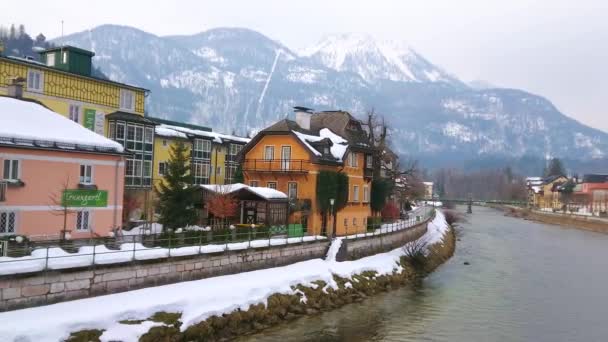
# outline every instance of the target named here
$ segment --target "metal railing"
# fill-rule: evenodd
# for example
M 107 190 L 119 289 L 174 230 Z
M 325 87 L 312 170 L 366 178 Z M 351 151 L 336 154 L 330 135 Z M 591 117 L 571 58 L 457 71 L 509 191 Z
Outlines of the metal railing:
M 308 173 L 310 166 L 310 160 L 292 159 L 274 159 L 270 160 L 260 159 L 245 159 L 242 166 L 243 171 L 266 172 L 277 172 L 300 173 Z
M 199 230 L 143 235 L 125 235 L 113 238 L 98 238 L 67 240 L 21 241 L 0 241 L 3 245 L 2 250 L 7 257 L 0 257 L 0 275 L 27 273 L 81 267 L 90 267 L 118 263 L 131 263 L 146 260 L 221 253 L 228 251 L 243 250 L 291 244 L 300 244 L 327 239 L 323 236 L 307 235 L 306 230 L 299 236 L 291 236 L 289 227 L 263 228 L 250 228 L 224 229 L 207 231 Z M 346 239 L 357 239 L 391 233 L 418 225 L 432 216 L 432 209 L 413 213 L 410 217 L 390 223 L 381 223 L 377 225 L 369 225 L 362 232 L 361 227 L 346 227 Z

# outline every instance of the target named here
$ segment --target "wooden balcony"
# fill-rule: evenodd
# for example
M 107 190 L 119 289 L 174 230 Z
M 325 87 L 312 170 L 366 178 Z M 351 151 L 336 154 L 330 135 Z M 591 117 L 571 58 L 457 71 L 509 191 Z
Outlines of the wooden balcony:
M 308 173 L 310 170 L 310 160 L 282 159 L 275 159 L 271 160 L 259 159 L 245 159 L 243 165 L 243 171 L 254 172 L 288 173 Z

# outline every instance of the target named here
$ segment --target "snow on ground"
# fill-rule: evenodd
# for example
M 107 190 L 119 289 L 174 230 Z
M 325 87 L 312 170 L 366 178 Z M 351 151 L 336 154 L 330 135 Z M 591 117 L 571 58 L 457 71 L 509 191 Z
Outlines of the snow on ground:
M 336 256 L 342 245 L 343 237 L 338 237 L 333 240 L 328 250 L 325 260 L 331 262 L 336 260 Z
M 39 342 L 64 340 L 72 332 L 84 329 L 106 329 L 101 338 L 103 342 L 114 340 L 119 336 L 122 341 L 135 341 L 151 326 L 151 322 L 126 327 L 116 322 L 126 319 L 146 319 L 157 311 L 182 312 L 182 330 L 211 316 L 230 312 L 239 308 L 245 310 L 251 305 L 267 302 L 268 297 L 275 293 L 296 294 L 292 287 L 298 284 L 314 287 L 313 281 L 321 280 L 327 283 L 328 287 L 337 288 L 333 275 L 348 278 L 366 271 L 374 271 L 381 275 L 402 271 L 398 263 L 404 249 L 399 248 L 389 252 L 375 255 L 353 261 L 340 262 L 318 259 L 309 260 L 285 266 L 185 282 L 66 302 L 45 306 L 0 313 L 0 322 L 10 322 L 14 324 L 0 324 L 0 335 L 5 341 Z M 429 230 L 422 238 L 431 243 L 440 241 L 448 228 L 443 214 L 437 210 L 436 218 L 429 224 Z
M 128 262 L 135 260 L 146 260 L 164 258 L 171 256 L 184 256 L 222 252 L 228 250 L 241 250 L 249 248 L 260 248 L 288 244 L 292 244 L 327 239 L 323 236 L 303 236 L 305 237 L 282 238 L 276 238 L 224 244 L 213 244 L 198 246 L 189 246 L 169 249 L 160 247 L 148 248 L 139 243 L 122 243 L 119 250 L 108 249 L 105 245 L 83 246 L 75 253 L 69 253 L 60 248 L 54 247 L 48 248 L 48 263 L 47 260 L 47 248 L 33 250 L 30 256 L 18 257 L 0 257 L 0 275 L 35 272 L 44 270 L 45 266 L 53 270 L 89 266 L 94 264 L 99 265 Z

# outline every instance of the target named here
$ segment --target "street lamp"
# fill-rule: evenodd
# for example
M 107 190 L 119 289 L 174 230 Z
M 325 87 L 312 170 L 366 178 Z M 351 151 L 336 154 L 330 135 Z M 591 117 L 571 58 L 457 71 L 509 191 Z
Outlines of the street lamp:
M 332 237 L 335 237 L 336 235 L 336 230 L 335 232 L 336 226 L 336 219 L 334 209 L 335 198 L 331 198 L 329 199 L 330 205 L 330 212 L 332 213 L 333 221 Z

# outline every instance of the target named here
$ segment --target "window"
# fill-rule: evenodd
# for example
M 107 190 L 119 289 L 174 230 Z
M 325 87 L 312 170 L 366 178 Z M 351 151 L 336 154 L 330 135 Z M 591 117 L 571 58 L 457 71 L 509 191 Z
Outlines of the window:
M 277 187 L 277 182 L 267 182 L 267 187 L 273 189 L 275 189 L 276 191 Z
M 128 110 L 130 111 L 134 111 L 135 103 L 135 96 L 133 91 L 124 89 L 120 89 L 120 109 Z
M 135 126 L 131 125 L 128 125 L 127 130 L 127 137 L 126 139 L 130 141 L 135 141 Z
M 326 146 L 323 149 L 323 154 L 325 155 L 329 155 L 330 153 L 330 148 Z
M 348 227 L 348 218 L 344 218 L 344 226 L 347 227 Z
M 70 104 L 69 107 L 69 119 L 77 123 L 81 122 L 80 121 L 80 105 L 74 104 Z
M 274 158 L 274 146 L 265 146 L 264 155 L 264 160 L 273 160 Z
M 3 163 L 3 179 L 8 180 L 19 180 L 20 168 L 20 164 L 19 160 L 15 160 L 5 159 Z
M 348 154 L 348 166 L 353 167 L 358 167 L 358 163 L 357 154 L 353 152 L 352 152 Z
M 149 144 L 153 143 L 154 131 L 152 127 L 146 127 L 145 130 L 145 137 L 144 142 Z
M 366 167 L 369 168 L 373 168 L 373 156 L 371 155 L 367 155 L 366 158 Z
M 368 186 L 364 186 L 363 189 L 363 201 L 364 203 L 368 203 L 370 199 L 369 198 L 369 188 Z
M 85 211 L 78 211 L 76 217 L 76 230 L 79 231 L 86 231 L 90 230 L 90 217 L 91 215 L 89 211 L 83 210 Z
M 194 183 L 197 184 L 208 184 L 209 182 L 209 171 L 210 167 L 209 163 L 199 162 L 194 162 L 192 163 L 194 178 Z
M 210 159 L 211 157 L 211 141 L 202 139 L 195 139 L 194 143 L 193 156 L 194 158 L 203 159 Z
M 258 187 L 259 185 L 259 181 L 255 180 L 253 181 L 251 181 L 250 184 L 251 187 Z
M 152 162 L 150 161 L 143 161 L 143 177 L 146 178 L 150 178 L 152 173 Z
M 158 172 L 160 176 L 164 176 L 165 175 L 167 171 L 168 163 L 166 162 L 159 162 L 158 167 L 159 165 L 159 170 Z
M 237 155 L 243 148 L 243 146 L 242 145 L 234 144 L 230 144 L 229 153 L 231 155 Z
M 359 187 L 358 185 L 354 185 L 353 188 L 353 202 L 358 202 L 359 200 Z
M 353 226 L 357 226 L 357 218 L 353 218 Z
M 16 231 L 16 212 L 12 211 L 3 211 L 5 212 L 0 212 L 0 234 L 14 234 Z
M 48 53 L 46 57 L 46 65 L 51 67 L 55 66 L 55 53 Z
M 288 182 L 288 197 L 290 200 L 294 200 L 297 199 L 297 182 Z
M 116 124 L 116 139 L 124 140 L 125 138 L 125 124 L 121 122 L 120 122 Z
M 168 143 L 166 139 L 163 139 L 162 141 L 162 145 L 165 147 L 167 147 Z
M 91 184 L 93 183 L 92 174 L 92 165 L 80 165 L 80 183 L 83 184 Z
M 27 84 L 27 89 L 30 91 L 38 92 L 42 92 L 43 90 L 43 74 L 41 71 L 30 69 L 29 71 L 28 69 Z
M 228 164 L 226 167 L 226 171 L 225 182 L 226 184 L 230 184 L 233 183 L 233 179 L 236 173 L 237 166 L 232 164 Z
M 111 139 L 115 139 L 116 137 L 116 123 L 114 122 L 110 122 L 109 125 L 109 138 Z
M 62 54 L 62 62 L 63 64 L 67 64 L 68 60 L 68 53 L 67 51 L 63 51 Z

